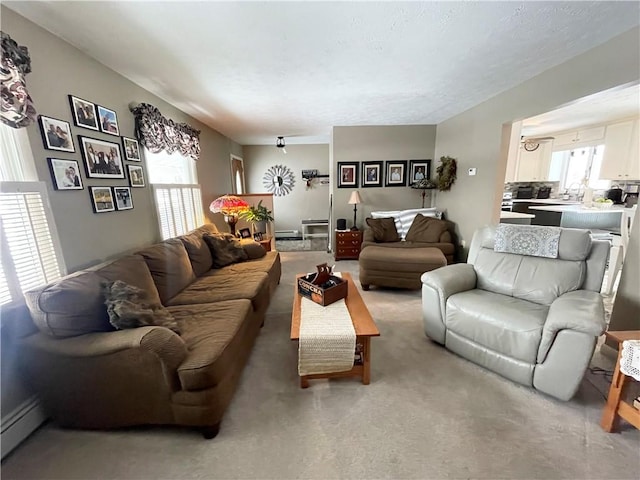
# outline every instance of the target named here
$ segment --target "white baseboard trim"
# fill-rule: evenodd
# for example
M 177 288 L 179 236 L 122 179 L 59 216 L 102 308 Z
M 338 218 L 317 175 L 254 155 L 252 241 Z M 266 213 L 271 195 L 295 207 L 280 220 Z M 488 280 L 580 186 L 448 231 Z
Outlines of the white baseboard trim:
M 43 423 L 47 418 L 43 410 L 37 397 L 33 396 L 25 401 L 4 418 L 1 421 L 1 431 L 0 435 L 1 449 L 1 457 L 3 458 L 15 448 Z

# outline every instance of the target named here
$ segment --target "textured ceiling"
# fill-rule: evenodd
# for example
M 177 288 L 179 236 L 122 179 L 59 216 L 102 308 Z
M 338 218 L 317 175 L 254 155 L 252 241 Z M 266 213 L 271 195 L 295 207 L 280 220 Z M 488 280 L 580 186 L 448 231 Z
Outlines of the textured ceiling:
M 276 135 L 285 135 L 287 142 L 328 140 L 331 126 L 370 125 L 436 124 L 510 88 L 639 24 L 640 2 L 212 2 L 3 2 L 5 5 L 66 40 L 114 70 L 241 144 L 273 143 Z

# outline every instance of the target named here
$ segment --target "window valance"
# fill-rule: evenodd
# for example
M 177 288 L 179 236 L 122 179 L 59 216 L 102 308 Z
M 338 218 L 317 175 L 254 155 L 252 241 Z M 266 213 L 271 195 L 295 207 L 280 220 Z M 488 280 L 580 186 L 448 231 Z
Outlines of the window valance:
M 163 116 L 157 108 L 149 104 L 142 103 L 129 108 L 135 117 L 135 126 L 136 136 L 142 145 L 154 153 L 165 151 L 171 154 L 176 151 L 183 155 L 197 160 L 200 153 L 199 137 L 200 131 L 184 123 L 177 123 Z
M 36 111 L 26 86 L 25 76 L 32 71 L 27 47 L 20 46 L 7 34 L 0 32 L 1 38 L 1 48 L 2 52 L 0 73 L 1 93 L 1 109 L 0 118 L 2 122 L 13 128 L 22 128 L 36 121 Z

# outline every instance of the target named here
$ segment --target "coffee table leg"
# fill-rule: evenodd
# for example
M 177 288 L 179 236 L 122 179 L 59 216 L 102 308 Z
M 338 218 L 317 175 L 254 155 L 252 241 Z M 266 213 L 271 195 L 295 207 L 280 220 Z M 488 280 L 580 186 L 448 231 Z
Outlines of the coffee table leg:
M 309 382 L 306 376 L 301 376 L 300 379 L 300 387 L 304 389 L 309 387 Z
M 615 430 L 618 417 L 617 411 L 625 382 L 625 375 L 620 372 L 620 360 L 622 352 L 622 348 L 619 344 L 619 351 L 611 384 L 606 405 L 605 405 L 601 419 L 601 426 L 605 431 L 610 432 Z
M 362 383 L 367 386 L 370 382 L 370 337 L 366 336 L 359 339 L 362 343 L 363 347 L 363 368 Z

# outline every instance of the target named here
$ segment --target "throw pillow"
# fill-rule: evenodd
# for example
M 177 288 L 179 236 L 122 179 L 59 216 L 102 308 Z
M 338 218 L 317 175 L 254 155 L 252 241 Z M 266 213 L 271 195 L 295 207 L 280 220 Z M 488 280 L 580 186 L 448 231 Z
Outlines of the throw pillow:
M 180 330 L 176 321 L 166 308 L 159 303 L 150 300 L 146 292 L 134 286 L 117 279 L 115 282 L 103 282 L 103 293 L 110 323 L 117 329 L 127 329 L 153 325 L 166 327 L 179 334 Z
M 401 240 L 396 229 L 395 222 L 393 217 L 388 217 L 386 218 L 381 218 L 377 219 L 371 218 L 366 218 L 366 223 L 371 229 L 374 236 L 374 240 L 377 242 L 393 242 Z
M 406 238 L 407 241 L 430 243 L 439 243 L 441 235 L 447 230 L 447 224 L 445 221 L 430 217 L 423 216 L 422 214 L 417 214 L 414 219 L 407 233 Z
M 242 247 L 240 241 L 230 234 L 221 233 L 223 234 L 207 234 L 203 235 L 203 238 L 211 250 L 213 261 L 212 268 L 219 268 L 248 259 L 248 255 Z
M 249 260 L 261 258 L 266 255 L 266 251 L 264 247 L 259 243 L 255 241 L 251 240 L 242 240 L 241 243 L 242 247 L 246 253 Z

